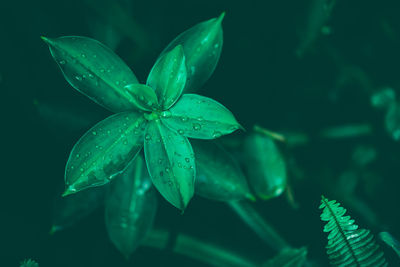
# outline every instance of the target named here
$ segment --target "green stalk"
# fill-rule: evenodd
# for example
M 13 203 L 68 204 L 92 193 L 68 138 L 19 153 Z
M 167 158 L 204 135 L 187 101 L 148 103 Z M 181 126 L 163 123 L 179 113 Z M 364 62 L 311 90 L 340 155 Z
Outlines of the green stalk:
M 260 265 L 240 256 L 236 253 L 208 243 L 184 234 L 179 234 L 176 239 L 171 250 L 172 252 L 192 258 L 215 267 L 254 267 Z M 170 233 L 165 230 L 153 229 L 147 236 L 142 245 L 163 250 L 166 249 L 169 243 Z
M 250 203 L 243 201 L 233 201 L 228 203 L 229 205 L 246 224 L 259 236 L 259 238 L 271 248 L 278 252 L 291 247 L 277 232 L 254 208 Z

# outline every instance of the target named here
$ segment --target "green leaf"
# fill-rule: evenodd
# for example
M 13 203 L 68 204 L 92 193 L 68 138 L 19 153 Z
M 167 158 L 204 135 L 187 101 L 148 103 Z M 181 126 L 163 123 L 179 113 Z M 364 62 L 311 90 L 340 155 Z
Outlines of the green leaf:
M 285 163 L 283 158 L 273 140 L 269 137 L 256 133 L 250 134 L 252 135 L 247 136 L 244 142 L 244 152 L 246 173 L 250 184 L 257 196 L 263 199 L 267 199 L 279 196 L 286 188 L 287 178 Z
M 399 257 L 400 257 L 400 242 L 396 239 L 388 232 L 382 232 L 378 234 L 380 235 L 379 236 L 382 241 L 383 241 L 394 250 Z
M 53 220 L 53 224 L 50 233 L 52 234 L 70 227 L 74 225 L 78 222 L 84 218 L 88 216 L 104 203 L 105 189 L 104 187 L 94 187 L 72 195 L 61 198 L 62 197 L 57 198 L 54 207 Z
M 177 208 L 183 211 L 192 197 L 194 192 L 195 170 L 195 162 L 193 150 L 187 138 L 176 133 L 170 130 L 166 127 L 158 120 L 154 120 L 148 123 L 145 136 L 144 149 L 146 159 L 147 167 L 154 185 L 164 198 Z
M 127 84 L 134 84 L 138 82 L 135 76 L 129 68 L 114 52 L 99 42 L 95 40 L 85 37 L 73 36 L 67 36 L 52 39 L 44 37 L 41 38 L 49 45 L 51 54 L 61 69 L 66 80 L 76 89 L 90 98 L 97 103 L 114 112 L 119 112 L 129 110 L 136 109 L 134 101 L 124 88 Z
M 151 87 L 141 84 L 130 84 L 125 87 L 125 88 L 130 95 L 132 95 L 136 105 L 137 106 L 141 109 L 147 111 L 156 110 L 159 106 L 157 97 L 154 91 Z
M 108 234 L 112 242 L 123 255 L 128 259 L 141 242 L 146 236 L 148 232 L 152 227 L 157 209 L 157 198 L 145 165 L 142 156 L 138 155 L 134 161 L 130 163 L 126 170 L 110 184 L 110 189 L 108 192 L 106 200 L 105 221 Z
M 385 117 L 385 126 L 386 130 L 391 136 L 395 141 L 400 141 L 400 104 L 396 102 L 389 106 Z
M 141 149 L 143 142 L 143 136 L 145 125 L 145 120 L 142 115 L 136 112 L 122 112 L 109 117 L 97 124 L 81 137 L 72 150 L 67 163 L 65 174 L 65 181 L 67 189 L 63 196 L 91 187 L 102 185 L 108 183 L 116 175 L 123 171 L 128 164 L 136 155 Z
M 187 75 L 185 63 L 185 58 L 182 46 L 178 45 L 173 49 L 165 54 L 156 62 L 149 75 L 147 80 L 147 84 L 154 89 L 158 97 L 161 106 L 164 110 L 169 108 L 175 103 L 182 93 L 186 83 Z
M 303 267 L 307 259 L 307 248 L 305 247 L 299 248 L 301 249 L 290 248 L 282 250 L 278 255 L 264 263 L 262 266 L 265 267 L 277 267 L 275 266 L 284 267 Z
M 212 142 L 207 141 L 193 140 L 192 144 L 196 159 L 196 171 L 195 192 L 200 196 L 214 200 L 223 201 L 228 201 L 241 200 L 247 198 L 254 199 L 249 189 L 246 179 L 239 166 L 232 156 L 225 151 L 222 147 Z
M 190 138 L 205 139 L 214 139 L 233 132 L 241 127 L 231 112 L 221 104 L 209 98 L 194 94 L 184 94 L 181 98 L 162 118 L 163 123 L 180 134 Z
M 387 266 L 385 258 L 378 245 L 375 241 L 373 236 L 369 230 L 359 228 L 351 217 L 344 214 L 346 213 L 346 209 L 340 206 L 340 204 L 334 200 L 330 201 L 323 196 L 322 197 L 321 204 L 319 208 L 323 210 L 321 216 L 321 220 L 327 222 L 324 228 L 324 232 L 329 233 L 328 238 L 328 242 L 326 249 L 330 262 L 332 266 L 357 266 L 372 267 Z
M 174 39 L 164 50 L 161 54 L 160 57 L 173 49 L 178 45 L 182 45 L 183 47 L 186 61 L 187 72 L 187 77 L 188 79 L 184 91 L 187 92 L 191 91 L 192 92 L 200 88 L 209 78 L 213 72 L 218 62 L 221 53 L 223 42 L 223 33 L 221 23 L 225 14 L 224 12 L 217 18 L 215 18 L 202 22 L 187 30 Z

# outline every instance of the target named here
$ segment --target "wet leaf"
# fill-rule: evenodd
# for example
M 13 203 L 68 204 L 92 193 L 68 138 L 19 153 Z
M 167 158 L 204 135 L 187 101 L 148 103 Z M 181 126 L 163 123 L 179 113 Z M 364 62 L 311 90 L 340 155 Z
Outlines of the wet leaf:
M 253 188 L 257 196 L 263 199 L 267 199 L 278 196 L 285 190 L 287 180 L 285 163 L 278 149 L 272 139 L 260 134 L 254 133 L 246 137 L 244 144 L 245 163 L 247 176 L 251 187 Z
M 265 267 L 274 267 L 278 266 L 283 267 L 303 267 L 307 259 L 307 248 L 303 247 L 299 249 L 293 249 L 291 248 L 282 250 L 279 254 L 272 259 L 268 261 L 261 266 Z
M 126 85 L 138 83 L 137 79 L 133 73 L 129 68 L 114 52 L 97 41 L 86 37 L 72 36 L 66 36 L 52 39 L 43 37 L 42 38 L 49 46 L 51 54 L 61 69 L 66 80 L 76 89 L 90 98 L 97 103 L 114 112 L 119 112 L 129 110 L 136 109 L 134 101 L 124 88 Z
M 151 71 L 147 80 L 147 84 L 154 89 L 158 97 L 161 106 L 164 110 L 169 108 L 175 103 L 182 93 L 186 83 L 187 75 L 185 63 L 185 58 L 182 46 L 179 45 L 170 51 L 162 55 L 161 57 L 155 64 Z
M 108 234 L 112 242 L 123 255 L 127 258 L 131 255 L 140 243 L 146 236 L 149 230 L 152 228 L 157 208 L 157 198 L 145 165 L 142 156 L 138 155 L 134 161 L 130 163 L 126 170 L 113 181 L 110 185 L 106 200 L 105 222 Z
M 148 86 L 141 84 L 131 84 L 124 87 L 127 91 L 133 98 L 135 102 L 136 106 L 141 107 L 139 108 L 146 111 L 150 111 L 155 109 L 159 106 L 157 97 L 153 89 Z
M 72 150 L 67 163 L 65 174 L 66 191 L 64 195 L 71 194 L 90 187 L 102 185 L 108 183 L 115 175 L 119 174 L 136 155 L 141 149 L 143 142 L 143 135 L 145 124 L 145 120 L 140 113 L 132 112 L 124 112 L 113 115 L 98 123 L 81 137 Z
M 254 199 L 250 191 L 245 177 L 237 163 L 222 147 L 212 142 L 207 141 L 193 140 L 192 144 L 196 159 L 196 172 L 195 193 L 203 197 L 220 201 L 226 201 L 241 200 L 247 198 Z
M 186 60 L 187 74 L 188 79 L 184 91 L 187 92 L 192 92 L 198 89 L 206 82 L 213 72 L 218 62 L 221 53 L 223 42 L 223 33 L 221 23 L 225 14 L 224 12 L 217 18 L 215 18 L 202 22 L 187 30 L 174 39 L 164 50 L 161 54 L 160 57 L 164 54 L 173 49 L 178 45 L 182 45 L 183 47 Z
M 195 170 L 195 162 L 192 148 L 187 138 L 178 134 L 164 126 L 159 120 L 154 120 L 149 122 L 146 130 L 144 148 L 147 167 L 154 185 L 164 198 L 177 208 L 183 211 L 192 197 L 194 192 Z
M 79 193 L 64 197 L 60 197 L 55 201 L 52 227 L 50 231 L 51 234 L 63 230 L 72 226 L 84 218 L 88 216 L 104 203 L 105 187 L 96 187 L 94 188 L 90 188 Z
M 241 127 L 231 112 L 221 104 L 212 99 L 194 94 L 184 94 L 181 98 L 169 111 L 170 112 L 167 116 L 163 116 L 162 119 L 163 123 L 180 134 L 190 138 L 205 139 L 214 139 L 233 132 Z

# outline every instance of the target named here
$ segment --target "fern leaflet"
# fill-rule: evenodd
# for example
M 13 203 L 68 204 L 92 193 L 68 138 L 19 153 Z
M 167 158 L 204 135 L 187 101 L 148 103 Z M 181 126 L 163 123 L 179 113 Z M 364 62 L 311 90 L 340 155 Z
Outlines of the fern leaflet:
M 348 266 L 367 267 L 371 266 L 376 267 L 383 266 L 387 266 L 384 256 L 369 230 L 359 228 L 349 216 L 344 216 L 347 210 L 334 200 L 330 201 L 323 196 L 322 197 L 321 204 L 319 208 L 323 210 L 321 216 L 321 220 L 327 222 L 323 231 L 329 233 L 328 238 L 328 243 L 326 247 L 329 259 L 332 266 Z

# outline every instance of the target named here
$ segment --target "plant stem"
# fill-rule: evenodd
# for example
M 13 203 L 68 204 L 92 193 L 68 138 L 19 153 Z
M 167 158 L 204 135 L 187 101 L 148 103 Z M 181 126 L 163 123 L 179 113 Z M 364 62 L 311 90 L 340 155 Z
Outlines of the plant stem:
M 287 248 L 291 247 L 276 231 L 251 205 L 250 203 L 243 201 L 233 201 L 228 203 L 229 205 L 237 214 L 266 244 L 277 252 Z
M 207 243 L 203 241 L 184 234 L 178 234 L 171 250 L 172 252 L 186 256 L 216 267 L 253 267 L 260 265 L 240 256 L 235 252 L 229 251 L 223 248 Z M 160 249 L 167 249 L 170 237 L 170 233 L 165 230 L 153 229 L 147 236 L 147 237 L 142 244 L 144 246 Z

